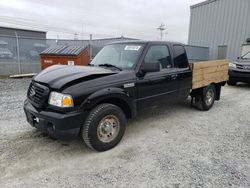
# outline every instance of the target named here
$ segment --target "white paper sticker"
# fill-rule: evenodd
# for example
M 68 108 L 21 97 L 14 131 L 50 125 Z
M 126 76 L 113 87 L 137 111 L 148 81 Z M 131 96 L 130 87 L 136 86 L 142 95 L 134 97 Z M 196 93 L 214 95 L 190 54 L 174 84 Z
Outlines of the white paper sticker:
M 54 62 L 51 60 L 44 60 L 44 63 L 50 63 L 50 64 Z
M 141 46 L 129 45 L 130 46 L 125 46 L 124 50 L 128 50 L 137 51 L 139 50 Z
M 136 86 L 135 85 L 135 83 L 126 83 L 128 84 L 124 84 L 124 88 L 128 88 Z
M 73 66 L 74 66 L 74 61 L 68 61 L 68 65 Z

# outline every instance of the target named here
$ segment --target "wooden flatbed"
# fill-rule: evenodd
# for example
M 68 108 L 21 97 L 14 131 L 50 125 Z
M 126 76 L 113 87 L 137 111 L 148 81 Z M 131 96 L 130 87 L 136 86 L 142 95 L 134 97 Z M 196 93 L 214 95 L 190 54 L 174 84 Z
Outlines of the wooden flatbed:
M 212 61 L 204 61 L 200 62 L 190 63 L 190 67 L 192 71 L 192 89 L 196 89 L 201 88 L 207 86 L 212 83 L 219 83 L 224 82 L 228 80 L 228 67 L 229 61 L 227 60 L 214 60 Z

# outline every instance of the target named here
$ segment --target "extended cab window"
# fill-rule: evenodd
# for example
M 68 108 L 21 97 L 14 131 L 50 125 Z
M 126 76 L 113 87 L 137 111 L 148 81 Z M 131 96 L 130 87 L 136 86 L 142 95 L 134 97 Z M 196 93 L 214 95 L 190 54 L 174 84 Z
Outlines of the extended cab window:
M 188 60 L 186 54 L 186 52 L 183 46 L 179 45 L 175 45 L 173 46 L 175 53 L 176 56 L 174 60 L 175 67 L 182 68 L 187 68 L 188 66 Z
M 158 61 L 160 64 L 161 69 L 171 68 L 172 66 L 170 54 L 167 46 L 163 45 L 154 45 L 156 46 L 152 46 L 149 48 L 144 60 L 145 63 L 153 63 Z

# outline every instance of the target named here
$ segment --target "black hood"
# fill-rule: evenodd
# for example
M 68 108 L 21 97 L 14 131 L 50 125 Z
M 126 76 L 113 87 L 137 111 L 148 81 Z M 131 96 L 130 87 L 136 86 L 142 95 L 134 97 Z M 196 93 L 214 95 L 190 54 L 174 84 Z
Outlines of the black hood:
M 54 89 L 58 89 L 58 90 L 67 85 L 71 85 L 71 83 L 72 83 L 98 78 L 105 76 L 111 75 L 112 74 L 116 74 L 116 72 L 106 69 L 100 67 L 80 66 L 76 66 L 58 65 L 54 65 L 44 70 L 40 73 L 34 77 L 34 81 L 48 85 L 49 87 Z

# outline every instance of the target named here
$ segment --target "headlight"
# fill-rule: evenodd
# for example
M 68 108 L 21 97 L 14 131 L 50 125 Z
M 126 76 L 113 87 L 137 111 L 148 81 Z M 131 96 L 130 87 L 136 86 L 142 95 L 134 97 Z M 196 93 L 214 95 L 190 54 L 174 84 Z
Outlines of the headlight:
M 51 92 L 50 94 L 48 103 L 51 105 L 59 107 L 72 107 L 74 106 L 73 102 L 73 98 L 69 95 L 68 94 L 64 94 L 56 92 Z
M 235 63 L 231 63 L 230 61 L 229 66 L 229 67 L 234 68 L 236 68 L 236 64 Z

